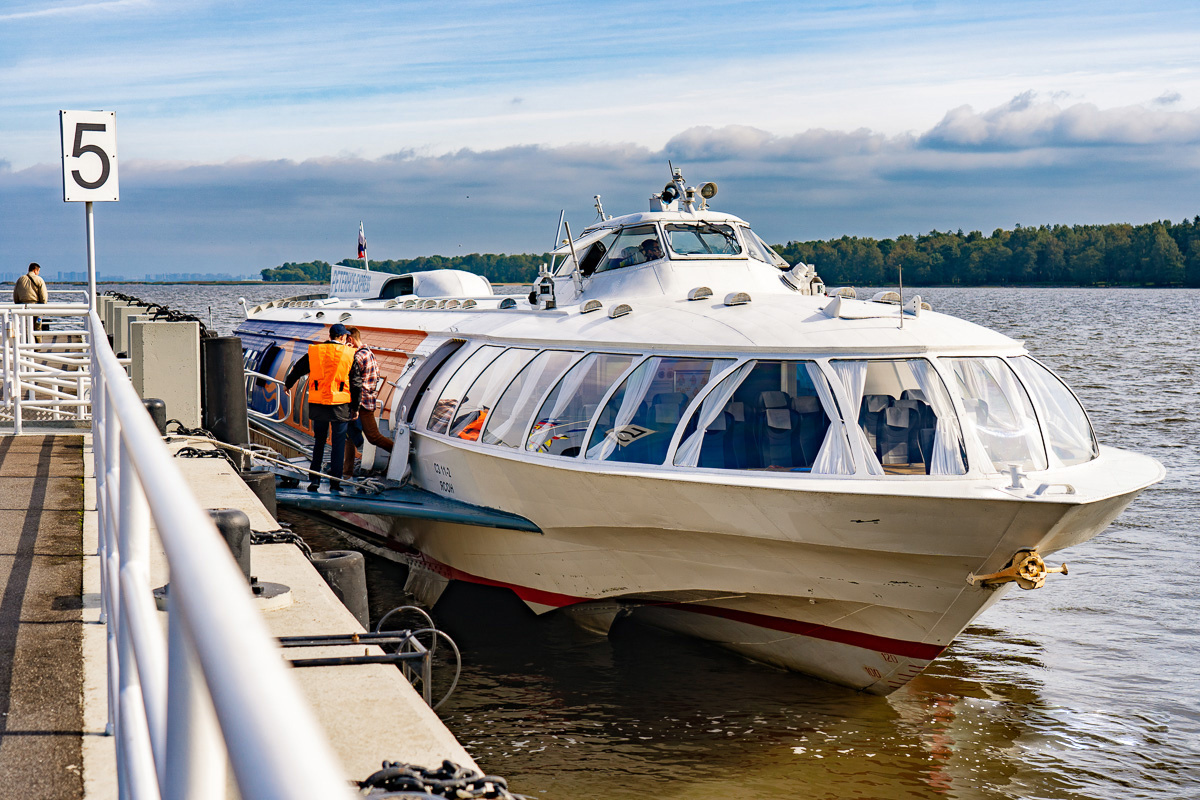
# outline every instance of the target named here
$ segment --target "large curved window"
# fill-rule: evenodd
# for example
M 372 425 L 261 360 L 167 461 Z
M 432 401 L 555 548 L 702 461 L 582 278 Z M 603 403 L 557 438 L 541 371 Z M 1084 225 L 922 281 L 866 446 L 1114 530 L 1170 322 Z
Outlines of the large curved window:
M 526 444 L 526 450 L 565 456 L 577 456 L 583 446 L 589 422 L 596 412 L 603 397 L 616 380 L 634 363 L 635 355 L 590 353 L 569 370 L 548 396 L 537 415 Z
M 941 379 L 928 361 L 921 359 L 896 359 L 892 360 L 833 360 L 830 364 L 852 406 L 858 409 L 858 426 L 851 426 L 866 456 L 868 474 L 923 475 L 965 474 L 966 466 L 962 436 L 954 410 Z
M 468 357 L 464 363 L 458 368 L 443 389 L 431 412 L 427 426 L 428 430 L 435 433 L 446 433 L 459 401 L 468 387 L 483 370 L 500 352 L 504 348 L 489 345 L 481 347 Z
M 757 469 L 799 471 L 853 472 L 853 465 L 840 430 L 830 422 L 837 414 L 831 393 L 815 363 L 802 361 L 759 360 L 747 362 L 735 370 L 709 393 L 685 426 L 674 461 L 677 466 L 692 466 L 715 469 Z
M 998 357 L 946 359 L 952 367 L 966 413 L 963 420 L 965 432 L 975 437 L 990 460 L 995 471 L 1002 472 L 1015 465 L 1026 470 L 1044 470 L 1048 465 L 1033 407 L 1027 394 L 1005 361 Z
M 548 350 L 537 355 L 517 376 L 500 397 L 486 423 L 481 440 L 486 444 L 493 444 L 511 448 L 520 448 L 537 408 L 536 404 L 578 356 L 579 352 Z
M 734 363 L 732 359 L 661 357 L 656 356 L 647 359 L 634 370 L 608 401 L 597 420 L 586 454 L 588 459 L 647 464 L 663 464 L 671 439 L 688 405 L 712 377 Z
M 495 359 L 479 375 L 458 404 L 453 421 L 449 427 L 449 435 L 472 441 L 478 439 L 491 409 L 495 406 L 497 398 L 518 371 L 528 363 L 536 351 L 528 349 L 510 348 Z
M 1055 374 L 1028 356 L 1022 356 L 1011 359 L 1011 364 L 1034 398 L 1050 450 L 1052 458 L 1064 467 L 1086 462 L 1096 458 L 1099 452 L 1095 436 L 1084 409 L 1071 391 Z

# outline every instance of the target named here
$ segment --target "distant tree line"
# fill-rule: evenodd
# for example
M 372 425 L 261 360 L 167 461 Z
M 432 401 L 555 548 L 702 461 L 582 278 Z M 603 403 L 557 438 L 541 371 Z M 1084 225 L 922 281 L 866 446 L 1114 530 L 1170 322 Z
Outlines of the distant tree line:
M 790 264 L 802 261 L 815 265 L 826 285 L 890 286 L 902 266 L 904 282 L 909 285 L 955 285 L 1200 286 L 1200 215 L 1187 222 L 1173 223 L 1167 220 L 1141 225 L 1127 224 L 1023 227 L 1019 225 L 1012 230 L 997 229 L 988 237 L 977 231 L 938 232 L 880 240 L 847 236 L 823 241 L 790 242 L 774 247 Z M 528 283 L 535 279 L 539 266 L 550 261 L 549 255 L 475 254 L 451 257 L 436 256 L 370 262 L 371 270 L 399 273 L 436 269 L 459 269 L 482 275 L 497 283 Z M 261 271 L 264 281 L 328 282 L 331 265 L 322 261 L 299 263 L 291 262 Z M 362 267 L 361 260 L 346 260 L 346 264 Z
M 814 264 L 826 285 L 888 286 L 896 281 L 898 267 L 902 267 L 905 285 L 957 285 L 1200 286 L 1200 215 L 1192 220 L 1174 224 L 1168 220 L 1136 226 L 1129 224 L 1021 227 L 1010 230 L 997 229 L 987 238 L 980 232 L 938 232 L 879 240 L 846 236 L 826 241 L 792 242 L 776 248 L 789 263 L 800 261 Z
M 369 261 L 370 270 L 397 274 L 438 269 L 458 269 L 485 276 L 494 283 L 530 283 L 536 278 L 539 266 L 550 262 L 550 254 L 473 254 L 449 257 L 435 255 L 408 259 Z M 331 265 L 325 261 L 302 262 L 289 262 L 274 268 L 262 269 L 261 274 L 264 281 L 297 281 L 319 283 L 328 282 L 331 274 Z M 362 269 L 363 262 L 359 259 L 346 259 L 342 263 Z

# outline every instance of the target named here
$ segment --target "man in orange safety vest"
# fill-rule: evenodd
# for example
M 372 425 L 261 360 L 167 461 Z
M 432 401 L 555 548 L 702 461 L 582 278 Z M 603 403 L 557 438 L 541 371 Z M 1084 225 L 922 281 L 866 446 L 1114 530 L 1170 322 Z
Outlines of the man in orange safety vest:
M 340 323 L 330 326 L 328 342 L 309 345 L 307 353 L 292 366 L 284 383 L 288 391 L 303 375 L 308 374 L 309 419 L 312 423 L 315 440 L 310 469 L 313 473 L 323 472 L 324 450 L 327 439 L 332 435 L 329 471 L 331 492 L 340 492 L 348 423 L 355 418 L 358 412 L 363 382 L 361 370 L 355 362 L 355 349 L 347 345 L 348 330 Z M 308 491 L 319 492 L 321 477 L 314 474 L 308 487 Z

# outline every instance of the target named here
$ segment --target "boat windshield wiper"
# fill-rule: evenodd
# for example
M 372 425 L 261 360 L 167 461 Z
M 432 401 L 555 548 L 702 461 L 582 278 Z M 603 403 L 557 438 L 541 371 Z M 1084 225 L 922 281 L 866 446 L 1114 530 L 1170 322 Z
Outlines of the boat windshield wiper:
M 730 247 L 730 252 L 735 253 L 740 252 L 740 247 L 736 239 L 730 231 L 727 231 L 708 221 L 698 221 L 697 224 L 707 231 L 719 234 L 725 239 Z

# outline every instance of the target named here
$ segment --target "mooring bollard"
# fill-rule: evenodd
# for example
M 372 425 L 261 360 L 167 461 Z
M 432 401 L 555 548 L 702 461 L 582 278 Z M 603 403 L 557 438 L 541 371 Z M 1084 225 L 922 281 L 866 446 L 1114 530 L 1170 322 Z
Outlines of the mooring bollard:
M 262 503 L 273 519 L 278 519 L 276 497 L 276 477 L 274 473 L 265 469 L 252 469 L 238 472 L 240 476 Z
M 251 529 L 249 517 L 241 509 L 228 508 L 208 509 L 209 515 L 225 540 L 249 584 L 251 581 Z
M 142 402 L 149 413 L 161 435 L 166 436 L 167 416 L 166 405 L 163 400 L 156 398 L 145 398 Z
M 337 596 L 363 627 L 369 629 L 370 622 L 364 556 L 356 551 L 338 550 L 312 553 L 312 564 Z
M 249 445 L 248 421 L 242 349 L 240 337 L 213 337 L 201 340 L 201 365 L 202 427 L 209 431 L 220 441 L 242 447 Z

